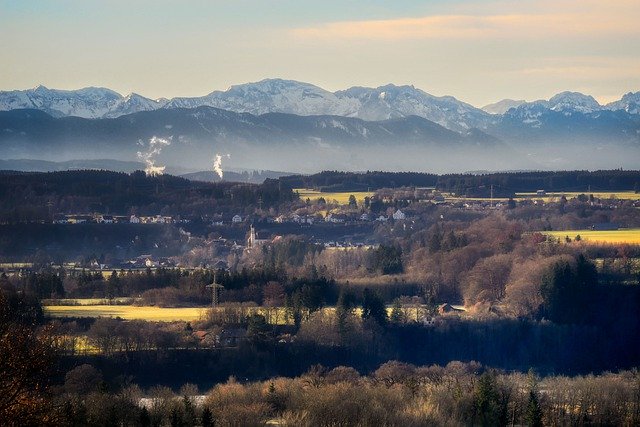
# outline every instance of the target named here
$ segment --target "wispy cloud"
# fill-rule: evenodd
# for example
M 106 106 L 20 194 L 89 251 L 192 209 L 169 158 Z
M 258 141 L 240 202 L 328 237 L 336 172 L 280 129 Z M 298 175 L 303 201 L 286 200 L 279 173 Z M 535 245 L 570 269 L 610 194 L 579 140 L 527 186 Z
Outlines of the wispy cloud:
M 310 39 L 344 39 L 391 40 L 414 39 L 488 39 L 511 38 L 523 39 L 557 37 L 583 37 L 636 36 L 640 35 L 640 1 L 621 0 L 601 1 L 587 0 L 579 2 L 571 1 L 542 2 L 532 11 L 523 10 L 518 6 L 513 7 L 508 11 L 498 14 L 489 14 L 461 13 L 397 19 L 330 22 L 315 26 L 295 28 L 290 33 L 297 38 Z

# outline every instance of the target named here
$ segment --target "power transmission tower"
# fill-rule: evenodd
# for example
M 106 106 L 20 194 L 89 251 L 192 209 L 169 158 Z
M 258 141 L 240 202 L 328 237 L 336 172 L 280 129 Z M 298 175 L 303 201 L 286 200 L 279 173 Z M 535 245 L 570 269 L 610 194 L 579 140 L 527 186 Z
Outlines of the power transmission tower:
M 219 297 L 218 292 L 219 290 L 224 288 L 225 287 L 219 284 L 218 284 L 216 279 L 216 275 L 214 273 L 214 278 L 213 283 L 210 284 L 205 287 L 213 289 L 212 290 L 212 308 L 214 308 L 218 306 L 219 302 Z

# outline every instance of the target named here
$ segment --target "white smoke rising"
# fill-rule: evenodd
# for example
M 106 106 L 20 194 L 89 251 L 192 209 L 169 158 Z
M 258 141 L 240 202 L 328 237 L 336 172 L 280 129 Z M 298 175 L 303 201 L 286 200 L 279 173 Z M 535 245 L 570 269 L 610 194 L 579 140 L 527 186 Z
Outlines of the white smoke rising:
M 145 172 L 147 176 L 160 175 L 164 173 L 166 166 L 158 165 L 155 164 L 156 158 L 161 152 L 164 146 L 170 145 L 172 137 L 166 139 L 154 136 L 149 141 L 148 147 L 145 152 L 137 151 L 137 157 L 145 163 Z M 141 141 L 139 145 L 144 145 Z
M 223 157 L 230 158 L 230 154 L 222 155 L 216 153 L 215 157 L 214 155 L 213 171 L 218 175 L 220 179 L 223 179 L 222 161 Z

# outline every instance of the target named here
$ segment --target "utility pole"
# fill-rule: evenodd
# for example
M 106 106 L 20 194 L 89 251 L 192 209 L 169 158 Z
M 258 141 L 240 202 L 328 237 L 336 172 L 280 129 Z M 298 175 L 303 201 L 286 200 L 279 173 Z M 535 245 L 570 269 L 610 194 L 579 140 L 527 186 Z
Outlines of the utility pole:
M 490 206 L 493 207 L 493 199 L 494 195 L 493 184 L 491 184 L 490 191 Z

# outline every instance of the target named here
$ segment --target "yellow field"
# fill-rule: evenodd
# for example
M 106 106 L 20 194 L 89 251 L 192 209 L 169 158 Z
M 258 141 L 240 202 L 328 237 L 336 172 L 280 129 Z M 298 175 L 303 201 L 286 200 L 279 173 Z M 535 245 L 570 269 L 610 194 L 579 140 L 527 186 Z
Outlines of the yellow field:
M 45 314 L 52 317 L 86 317 L 90 318 L 105 317 L 119 317 L 126 320 L 139 320 L 169 322 L 178 321 L 183 321 L 188 322 L 200 320 L 206 317 L 207 311 L 210 307 L 167 308 L 151 306 L 115 305 L 50 305 L 44 307 Z M 277 314 L 274 310 L 256 306 L 245 308 L 247 313 L 258 313 L 264 315 L 267 319 L 273 323 L 283 324 L 284 320 L 284 307 L 277 308 Z M 220 310 L 224 309 L 220 306 Z
M 579 192 L 564 192 L 548 193 L 544 196 L 539 196 L 535 193 L 515 193 L 514 201 L 531 199 L 532 200 L 541 200 L 545 203 L 558 202 L 563 195 L 568 199 L 576 198 L 582 194 L 592 194 L 595 198 L 604 199 L 633 200 L 640 200 L 640 193 L 636 193 L 633 191 L 622 191 L 618 192 L 599 192 L 595 193 Z M 445 200 L 449 202 L 474 202 L 472 201 L 486 202 L 490 200 L 490 198 L 477 197 L 465 197 L 455 196 L 451 194 L 445 194 Z M 494 197 L 493 202 L 504 202 L 508 201 L 508 198 L 500 197 Z
M 360 192 L 322 192 L 310 189 L 294 189 L 294 192 L 298 193 L 302 201 L 308 198 L 313 201 L 322 197 L 328 202 L 334 201 L 339 204 L 347 205 L 350 195 L 354 195 L 358 204 L 362 204 L 365 197 L 372 197 L 375 192 L 368 192 L 364 191 Z
M 91 306 L 102 305 L 107 305 L 111 306 L 116 305 L 124 305 L 131 304 L 135 298 L 125 297 L 118 297 L 111 300 L 104 298 L 82 298 L 60 299 L 46 299 L 42 300 L 42 305 L 76 306 L 81 305 Z
M 65 306 L 44 306 L 45 314 L 55 318 L 76 317 L 80 318 L 117 317 L 127 320 L 140 320 L 166 322 L 181 321 L 188 322 L 200 320 L 204 318 L 209 307 L 170 308 L 124 305 L 119 306 L 107 305 L 87 305 Z M 285 315 L 283 306 L 269 311 L 263 307 L 249 307 L 246 311 L 262 314 L 272 323 L 284 324 Z M 417 312 L 414 306 L 409 306 L 404 309 L 412 320 L 417 320 Z M 358 317 L 362 314 L 361 308 L 353 310 Z M 335 307 L 326 307 L 323 309 L 330 312 L 335 310 Z M 388 306 L 387 312 L 390 316 L 392 307 Z
M 207 307 L 165 308 L 148 306 L 116 305 L 79 305 L 75 306 L 45 306 L 44 309 L 46 315 L 53 317 L 119 317 L 123 319 L 130 320 L 164 321 L 164 322 L 179 321 L 193 321 L 201 319 L 204 315 Z
M 564 192 L 546 193 L 546 196 L 539 197 L 534 193 L 516 193 L 516 199 L 524 199 L 528 198 L 533 199 L 541 199 L 546 202 L 558 201 L 563 195 L 568 199 L 577 198 L 580 194 L 592 195 L 596 198 L 603 199 L 609 199 L 611 198 L 621 200 L 640 200 L 640 193 L 636 193 L 633 191 L 620 191 L 618 192 L 594 192 L 590 193 L 586 192 Z
M 544 232 L 544 234 L 558 238 L 562 241 L 568 235 L 574 242 L 576 236 L 580 235 L 582 241 L 585 241 L 591 243 L 597 243 L 620 244 L 624 243 L 631 244 L 640 244 L 640 228 L 633 229 L 625 229 L 609 231 L 579 230 L 552 231 L 548 232 Z

